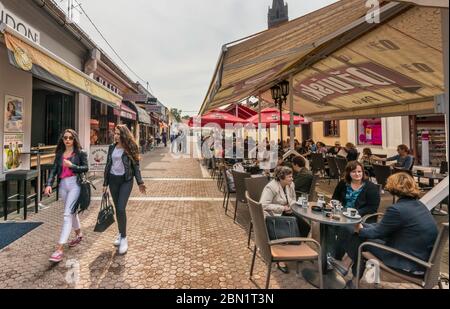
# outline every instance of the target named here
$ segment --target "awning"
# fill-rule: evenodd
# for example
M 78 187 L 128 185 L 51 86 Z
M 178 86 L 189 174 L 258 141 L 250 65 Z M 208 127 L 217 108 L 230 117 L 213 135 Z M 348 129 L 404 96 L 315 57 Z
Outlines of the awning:
M 92 98 L 115 108 L 119 108 L 122 100 L 122 97 L 111 91 L 87 75 L 44 48 L 32 42 L 28 39 L 5 24 L 0 24 L 0 32 L 4 34 L 6 45 L 8 49 L 9 60 L 11 64 L 22 70 L 32 73 L 35 76 L 48 82 L 56 84 L 76 92 L 82 93 Z
M 365 21 L 366 9 L 363 1 L 342 0 L 332 5 L 257 36 L 233 47 L 241 50 L 239 58 L 233 65 L 236 69 L 235 74 L 228 74 L 227 65 L 220 71 L 223 75 L 222 80 L 230 80 L 231 88 L 218 87 L 216 92 L 209 91 L 209 96 L 202 106 L 201 113 L 231 103 L 237 99 L 244 99 L 246 95 L 255 95 L 262 94 L 263 101 L 272 102 L 270 87 L 282 80 L 291 80 L 294 103 L 294 111 L 312 121 L 381 117 L 435 113 L 434 102 L 435 96 L 444 93 L 444 83 L 441 23 L 441 9 L 394 2 L 383 5 L 380 11 L 380 23 L 369 24 Z M 269 46 L 276 42 L 283 47 L 280 37 L 299 46 L 307 46 L 312 37 L 317 43 L 305 54 L 297 54 L 295 64 L 278 74 L 267 75 L 262 82 L 257 82 L 247 88 L 249 93 L 239 92 L 237 87 L 241 74 L 247 73 L 247 62 L 243 57 L 254 58 L 255 66 L 264 65 L 269 70 L 277 70 L 278 64 L 268 63 L 263 59 L 255 57 L 261 46 Z M 356 22 L 352 18 L 350 11 L 364 13 Z M 250 40 L 255 45 L 254 54 L 245 48 Z M 336 31 L 339 22 L 347 21 L 347 25 Z M 297 24 L 299 19 L 304 21 L 303 26 Z M 231 54 L 225 54 L 225 63 Z M 296 27 L 305 31 L 294 31 Z M 323 29 L 319 34 L 315 28 Z M 283 36 L 276 32 L 278 28 Z M 305 33 L 308 28 L 311 33 Z
M 435 113 L 434 97 L 444 93 L 444 82 L 440 9 L 424 7 L 414 7 L 335 52 L 328 54 L 326 58 L 311 65 L 293 76 L 294 110 L 314 121 L 337 119 L 352 119 L 364 117 L 384 117 Z M 267 100 L 272 100 L 268 90 L 262 97 Z
M 144 124 L 151 125 L 151 119 L 149 114 L 142 108 L 138 106 L 136 106 L 138 117 L 138 121 Z
M 135 111 L 134 111 L 123 103 L 122 103 L 120 107 L 120 111 L 115 109 L 114 112 L 115 115 L 124 118 L 136 121 L 137 119 L 137 115 Z
M 257 95 L 261 89 L 278 79 L 282 79 L 291 72 L 299 61 L 308 59 L 312 53 L 323 49 L 325 45 L 332 41 L 337 41 L 340 45 L 355 38 L 343 35 L 357 25 L 362 31 L 377 26 L 366 22 L 365 18 L 368 12 L 365 1 L 357 0 L 342 0 L 276 28 L 271 29 L 242 40 L 238 43 L 229 44 L 224 47 L 206 97 L 203 103 L 200 113 L 203 114 L 212 109 L 239 101 L 252 95 Z M 389 14 L 393 14 L 409 5 L 406 4 L 396 4 L 392 3 L 386 5 Z M 379 2 L 385 5 L 385 0 Z M 360 33 L 355 33 L 356 38 Z

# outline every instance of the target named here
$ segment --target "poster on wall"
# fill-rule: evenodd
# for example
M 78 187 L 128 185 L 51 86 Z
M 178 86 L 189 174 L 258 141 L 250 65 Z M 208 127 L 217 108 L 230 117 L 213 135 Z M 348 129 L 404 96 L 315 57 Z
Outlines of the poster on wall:
M 23 119 L 24 113 L 23 115 L 24 102 L 22 98 L 6 95 L 5 98 L 5 117 L 4 132 L 23 132 Z
M 90 148 L 89 163 L 89 170 L 93 172 L 104 172 L 106 166 L 109 147 L 108 145 L 104 146 L 96 146 L 92 145 Z
M 4 136 L 3 162 L 4 172 L 12 172 L 10 171 L 18 170 L 23 168 L 23 163 L 21 159 L 22 149 L 23 151 L 24 138 L 24 134 L 21 133 L 17 134 L 13 134 L 5 133 Z

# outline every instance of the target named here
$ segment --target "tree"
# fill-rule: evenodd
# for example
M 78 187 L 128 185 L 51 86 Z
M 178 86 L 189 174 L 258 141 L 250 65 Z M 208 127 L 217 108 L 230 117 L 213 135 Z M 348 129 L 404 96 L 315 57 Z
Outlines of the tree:
M 171 113 L 177 122 L 181 122 L 181 118 L 182 110 L 178 110 L 177 108 L 172 108 L 171 111 Z
M 189 120 L 190 118 L 190 116 L 188 115 L 186 115 L 181 118 L 184 120 Z

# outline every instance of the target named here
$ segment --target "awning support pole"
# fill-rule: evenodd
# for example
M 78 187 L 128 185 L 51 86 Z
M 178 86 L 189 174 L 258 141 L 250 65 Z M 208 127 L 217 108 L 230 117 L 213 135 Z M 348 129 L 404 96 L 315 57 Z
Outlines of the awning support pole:
M 442 21 L 442 25 L 443 55 L 444 71 L 445 103 L 444 101 L 445 107 L 446 135 L 447 157 L 447 162 L 449 162 L 450 145 L 449 140 L 449 134 L 448 127 L 450 118 L 449 117 L 449 57 L 449 9 L 447 8 L 441 9 Z
M 293 113 L 294 107 L 294 90 L 293 92 L 294 87 L 293 82 L 294 84 L 294 78 L 293 74 L 290 75 L 289 84 L 289 89 L 290 87 L 289 94 L 290 114 L 290 127 L 289 125 L 290 133 L 290 150 L 295 150 L 295 141 L 294 143 L 295 135 L 294 115 Z

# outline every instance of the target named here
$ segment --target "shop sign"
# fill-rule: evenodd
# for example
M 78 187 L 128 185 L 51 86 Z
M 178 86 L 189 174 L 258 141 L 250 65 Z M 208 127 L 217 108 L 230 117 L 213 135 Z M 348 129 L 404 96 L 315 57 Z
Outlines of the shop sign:
M 145 94 L 124 94 L 123 96 L 123 100 L 125 101 L 138 102 L 147 102 L 148 96 Z
M 90 171 L 97 172 L 103 172 L 105 169 L 107 161 L 107 153 L 108 155 L 109 146 L 107 145 L 105 146 L 90 146 L 89 165 L 89 167 Z
M 145 106 L 146 111 L 149 113 L 154 113 L 163 114 L 162 109 L 162 107 L 158 105 L 147 105 L 149 106 Z
M 3 162 L 3 166 L 4 172 L 10 172 L 16 170 L 23 169 L 23 163 L 21 157 L 24 141 L 24 134 L 22 133 L 13 134 L 5 133 L 4 136 Z
M 0 23 L 4 23 L 8 25 L 12 28 L 32 41 L 37 44 L 40 44 L 40 32 L 39 32 L 19 18 L 14 14 L 4 7 L 4 6 L 0 1 Z

